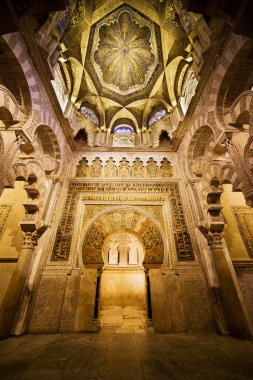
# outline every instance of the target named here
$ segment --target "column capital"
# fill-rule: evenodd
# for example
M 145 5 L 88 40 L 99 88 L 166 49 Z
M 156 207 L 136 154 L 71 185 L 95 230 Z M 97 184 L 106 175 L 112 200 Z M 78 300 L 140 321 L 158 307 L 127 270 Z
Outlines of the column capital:
M 24 143 L 25 145 L 26 141 L 24 137 L 20 134 L 20 136 L 19 134 L 16 138 L 16 142 L 19 147 L 21 147 Z
M 34 249 L 37 244 L 38 236 L 37 237 L 37 232 L 36 230 L 32 232 L 31 231 L 23 232 L 22 231 L 23 241 L 23 245 L 22 243 L 23 248 L 25 248 Z
M 209 231 L 207 234 L 207 241 L 210 248 L 222 248 L 223 246 L 223 233 L 221 232 L 213 232 Z
M 231 148 L 234 144 L 233 145 L 232 138 L 227 136 L 224 141 L 224 143 L 227 149 Z

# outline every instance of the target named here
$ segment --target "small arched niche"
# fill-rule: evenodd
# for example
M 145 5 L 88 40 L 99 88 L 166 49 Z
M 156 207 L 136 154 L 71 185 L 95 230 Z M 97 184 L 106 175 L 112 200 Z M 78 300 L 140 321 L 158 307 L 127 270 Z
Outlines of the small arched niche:
M 135 145 L 135 139 L 136 129 L 134 124 L 132 120 L 125 118 L 121 118 L 123 119 L 118 119 L 114 124 L 112 129 L 113 139 L 113 147 L 134 147 Z
M 121 268 L 134 267 L 141 266 L 144 259 L 144 250 L 143 245 L 141 241 L 137 235 L 129 231 L 122 230 L 114 232 L 108 236 L 103 245 L 102 254 L 105 267 L 109 266 L 110 267 L 114 266 Z
M 145 324 L 148 316 L 147 311 L 147 299 L 146 276 L 142 263 L 144 259 L 144 247 L 138 235 L 128 230 L 117 230 L 109 235 L 105 240 L 103 245 L 102 252 L 104 266 L 101 277 L 99 300 L 99 318 L 102 326 L 108 326 L 121 328 L 128 327 L 144 329 Z

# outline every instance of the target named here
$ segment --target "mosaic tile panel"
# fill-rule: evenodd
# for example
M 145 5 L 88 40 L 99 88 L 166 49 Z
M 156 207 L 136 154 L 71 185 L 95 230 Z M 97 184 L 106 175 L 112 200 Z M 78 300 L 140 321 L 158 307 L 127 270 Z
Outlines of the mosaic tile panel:
M 143 193 L 155 195 L 164 194 L 169 194 L 169 198 L 172 213 L 171 218 L 173 221 L 174 236 L 177 253 L 177 257 L 179 261 L 190 261 L 194 260 L 194 256 L 190 236 L 187 229 L 178 183 L 174 182 L 166 183 L 129 183 L 119 182 L 109 183 L 105 182 L 101 183 L 88 182 L 84 183 L 78 182 L 71 182 L 69 186 L 69 190 L 60 224 L 58 228 L 56 239 L 51 258 L 51 261 L 68 261 L 70 249 L 73 228 L 76 211 L 78 195 L 81 193 L 93 193 L 95 197 L 98 193 L 107 194 L 118 196 L 119 193 L 129 194 L 132 193 Z M 149 233 L 146 231 L 148 237 L 152 231 Z
M 232 206 L 232 210 L 235 217 L 236 222 L 237 226 L 250 258 L 253 258 L 253 211 L 251 208 L 242 206 Z
M 177 183 L 170 183 L 169 186 L 169 191 L 170 197 L 169 195 L 171 205 L 174 235 L 175 243 L 176 243 L 177 257 L 179 261 L 193 261 L 194 257 L 193 252 L 191 240 L 189 232 L 187 231 L 187 227 L 183 210 L 183 207 L 180 194 L 179 187 Z
M 103 263 L 102 254 L 102 250 L 105 239 L 113 232 L 120 230 L 134 231 L 139 236 L 143 243 L 145 250 L 145 256 L 144 263 L 162 264 L 164 256 L 164 249 L 162 237 L 159 231 L 155 225 L 147 216 L 136 210 L 122 209 L 114 209 L 105 214 L 101 215 L 92 225 L 89 229 L 85 237 L 85 240 L 83 248 L 83 263 L 95 263 L 99 264 Z

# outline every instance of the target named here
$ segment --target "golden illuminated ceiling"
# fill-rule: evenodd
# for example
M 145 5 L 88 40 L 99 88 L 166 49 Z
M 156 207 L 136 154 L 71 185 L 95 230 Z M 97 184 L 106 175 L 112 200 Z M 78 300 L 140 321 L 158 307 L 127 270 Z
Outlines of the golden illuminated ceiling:
M 114 98 L 116 93 L 122 104 L 144 94 L 147 95 L 150 90 L 150 83 L 154 82 L 162 67 L 162 59 L 159 51 L 160 47 L 159 29 L 150 21 L 144 18 L 129 7 L 123 6 L 94 25 L 90 34 L 90 46 L 86 58 L 86 65 L 85 65 L 101 94 Z
M 83 105 L 91 105 L 91 109 L 97 110 L 100 126 L 111 128 L 116 119 L 130 119 L 137 129 L 147 125 L 149 116 L 154 110 L 164 108 L 169 114 L 176 105 L 181 94 L 182 83 L 189 67 L 188 57 L 189 53 L 189 40 L 182 28 L 172 0 L 165 0 L 161 3 L 153 0 L 98 0 L 94 1 L 82 0 L 71 1 L 72 7 L 62 21 L 66 26 L 62 41 L 63 51 L 60 66 L 68 97 L 78 110 Z

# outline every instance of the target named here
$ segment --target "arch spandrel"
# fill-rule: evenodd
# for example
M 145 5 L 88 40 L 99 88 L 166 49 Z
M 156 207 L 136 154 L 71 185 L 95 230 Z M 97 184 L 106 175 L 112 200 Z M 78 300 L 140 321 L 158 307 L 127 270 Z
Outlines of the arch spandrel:
M 145 254 L 143 264 L 150 265 L 162 265 L 164 257 L 164 242 L 160 231 L 153 221 L 147 216 L 135 210 L 129 209 L 115 209 L 117 210 L 110 211 L 98 217 L 88 229 L 85 235 L 82 250 L 82 256 L 84 265 L 91 264 L 103 265 L 102 249 L 105 241 L 109 235 L 118 230 L 125 230 L 134 233 L 143 243 Z

